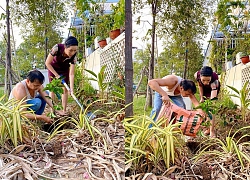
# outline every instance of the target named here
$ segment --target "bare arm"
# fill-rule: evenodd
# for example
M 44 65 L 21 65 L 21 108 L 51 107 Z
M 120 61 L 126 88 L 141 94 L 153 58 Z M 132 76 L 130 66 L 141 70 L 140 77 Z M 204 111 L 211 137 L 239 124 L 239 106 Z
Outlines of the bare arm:
M 164 96 L 168 94 L 159 86 L 163 86 L 165 85 L 161 85 L 165 83 L 165 80 L 163 79 L 151 79 L 153 80 L 149 80 L 148 84 L 152 90 L 154 90 L 160 94 L 162 96 Z
M 199 103 L 195 96 L 196 95 L 191 94 L 193 95 L 189 95 L 189 97 L 194 105 L 194 107 L 200 106 L 199 105 Z
M 215 80 L 212 84 L 211 82 L 211 86 L 212 92 L 211 90 L 211 95 L 210 99 L 212 99 L 216 97 L 217 97 L 218 93 L 218 89 L 219 83 L 217 79 L 216 82 Z
M 70 67 L 69 77 L 70 83 L 70 89 L 73 94 L 74 90 L 74 78 L 75 64 L 71 64 Z
M 200 85 L 200 83 L 198 83 L 198 87 L 200 96 L 200 102 L 203 102 L 204 101 L 203 94 L 203 87 L 204 86 Z
M 21 100 L 27 97 L 25 96 L 27 95 L 24 87 L 20 82 L 13 90 L 12 92 L 15 99 L 17 100 Z M 26 113 L 25 116 L 26 117 L 29 119 L 34 120 L 41 120 L 47 123 L 52 123 L 52 119 L 51 119 L 48 117 L 44 115 L 38 115 L 31 113 Z M 26 103 L 25 101 L 24 103 Z M 25 110 L 27 110 L 26 108 Z
M 56 78 L 59 78 L 60 76 L 54 69 L 51 64 L 53 60 L 53 56 L 50 54 L 49 54 L 46 60 L 45 64 L 48 69 L 49 70 L 54 74 Z
M 52 109 L 53 109 L 53 107 L 52 100 L 49 98 L 45 96 L 48 96 L 48 94 L 44 91 L 43 90 L 44 87 L 42 85 L 41 87 L 38 92 L 39 92 L 39 93 L 41 96 Z
M 162 97 L 162 101 L 166 104 L 168 104 L 170 101 L 170 99 L 168 95 L 161 87 L 162 86 L 167 86 L 169 88 L 173 87 L 176 83 L 176 81 L 178 81 L 177 77 L 173 75 L 169 75 L 162 79 L 155 79 L 149 80 L 148 84 L 150 87 L 152 89 L 159 93 Z
M 26 117 L 29 119 L 34 120 L 40 120 L 46 122 L 44 123 L 48 123 L 50 124 L 54 121 L 53 120 L 45 115 L 39 115 L 30 113 L 26 113 L 25 116 Z
M 155 79 L 149 80 L 148 84 L 150 87 L 152 89 L 156 91 L 160 94 L 162 95 L 166 95 L 167 93 L 160 87 L 162 86 L 166 86 L 170 89 L 175 86 L 178 80 L 179 79 L 175 76 L 173 75 L 169 75 L 164 78 Z
M 198 86 L 200 97 L 200 102 L 203 102 L 204 101 L 203 94 L 203 88 L 201 84 L 200 84 L 198 80 Z M 194 75 L 194 78 L 197 79 L 197 73 L 198 73 L 197 71 Z

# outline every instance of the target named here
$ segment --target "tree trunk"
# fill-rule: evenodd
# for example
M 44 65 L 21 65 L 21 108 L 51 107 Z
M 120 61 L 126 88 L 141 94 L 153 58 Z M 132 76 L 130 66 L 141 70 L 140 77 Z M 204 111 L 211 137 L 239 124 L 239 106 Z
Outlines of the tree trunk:
M 148 80 L 150 80 L 154 78 L 154 66 L 155 62 L 154 61 L 155 45 L 155 21 L 157 5 L 157 0 L 156 0 L 152 2 L 152 4 L 151 8 L 153 18 L 152 21 L 152 31 L 151 54 L 151 58 L 149 64 L 149 71 Z M 147 109 L 147 107 L 152 107 L 153 103 L 153 92 L 151 88 L 149 86 L 147 89 L 147 93 L 146 104 L 144 109 Z
M 47 26 L 45 29 L 45 60 L 44 65 L 45 63 L 48 55 L 47 48 L 48 50 L 48 43 L 47 30 Z M 46 65 L 44 66 L 45 70 L 47 68 Z
M 132 106 L 133 98 L 133 92 L 132 88 L 133 84 L 133 71 L 132 52 L 132 15 L 131 4 L 131 0 L 126 0 L 125 3 L 125 19 L 126 17 L 125 24 L 125 67 L 125 86 L 126 84 L 125 93 L 125 103 L 127 107 L 126 106 L 125 113 L 125 117 L 129 117 L 133 116 L 133 104 Z
M 134 98 L 139 88 L 145 74 L 145 72 L 146 66 L 144 66 L 140 73 L 141 73 L 141 75 L 139 81 L 135 90 L 133 94 L 133 96 Z
M 11 20 L 10 21 L 11 32 L 13 44 L 14 56 L 14 62 L 12 58 L 12 62 L 13 61 L 15 65 L 15 69 L 17 73 L 15 74 L 17 81 L 20 81 L 21 80 L 20 71 L 19 64 L 18 60 L 16 56 L 16 46 L 14 36 L 13 28 L 13 24 Z M 12 79 L 14 75 L 13 73 L 13 70 L 11 71 L 12 75 Z
M 188 63 L 188 41 L 186 41 L 185 45 L 186 49 L 185 54 L 185 59 L 184 72 L 183 78 L 186 79 L 187 77 Z
M 44 65 L 44 69 L 47 69 L 46 65 L 46 61 L 48 54 L 47 50 L 48 48 L 48 36 L 47 38 L 48 29 L 46 21 L 46 17 L 48 16 L 48 11 L 47 7 L 48 7 L 47 5 L 48 1 L 44 1 L 45 5 L 46 4 L 45 8 L 46 7 L 44 11 L 45 11 L 44 14 L 44 23 L 45 21 L 44 28 L 44 32 L 45 42 L 44 47 L 45 45 L 44 49 L 45 47 L 45 53 L 44 57 L 45 55 Z
M 157 37 L 157 33 L 155 37 L 156 40 L 155 45 L 156 53 L 157 65 L 157 69 L 158 73 L 157 74 L 157 78 L 161 78 L 160 73 L 160 68 L 159 59 L 158 50 Z
M 6 62 L 5 79 L 6 79 L 5 84 L 5 93 L 8 97 L 12 88 L 12 82 L 11 65 L 11 49 L 10 32 L 10 17 L 9 4 L 9 0 L 6 0 L 6 18 L 7 34 L 7 47 L 6 58 Z
M 20 80 L 20 76 L 17 75 L 13 70 L 13 69 L 10 70 L 12 77 L 12 83 L 18 83 L 21 79 Z M 3 64 L 1 65 L 6 66 L 6 61 L 3 60 L 1 56 L 0 58 L 0 64 Z M 7 78 L 5 78 L 5 79 L 7 83 Z M 7 75 L 4 76 L 7 77 Z M 7 74 L 7 71 L 6 72 Z

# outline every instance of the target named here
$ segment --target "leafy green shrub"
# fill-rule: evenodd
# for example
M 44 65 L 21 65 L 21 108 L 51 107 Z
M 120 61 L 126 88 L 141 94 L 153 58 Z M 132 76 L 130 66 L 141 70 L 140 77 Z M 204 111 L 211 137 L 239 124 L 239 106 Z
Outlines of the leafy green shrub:
M 114 22 L 113 29 L 119 29 L 124 27 L 125 25 L 125 0 L 119 0 L 119 1 L 116 6 L 112 6 L 113 12 L 114 10 L 113 14 Z
M 228 91 L 226 89 L 222 89 L 220 95 L 219 93 L 219 97 L 218 101 L 219 103 L 222 107 L 226 107 L 230 109 L 236 109 L 238 105 L 233 102 Z
M 114 95 L 113 100 L 115 102 L 120 105 L 118 106 L 121 108 L 123 108 L 125 105 L 125 87 L 122 87 L 114 85 L 113 87 L 114 91 L 113 89 L 112 94 Z
M 233 102 L 227 90 L 226 89 L 222 89 L 220 95 L 219 93 L 219 98 L 216 104 L 217 105 L 218 111 L 216 115 L 220 121 L 220 124 L 224 126 L 229 125 L 227 124 L 232 124 L 234 123 L 242 117 L 238 111 L 238 105 Z
M 48 83 L 44 89 L 45 90 L 49 90 L 51 92 L 55 93 L 58 99 L 61 99 L 61 95 L 63 94 L 63 88 L 62 88 L 63 86 L 61 82 L 63 78 L 64 77 L 62 77 L 57 79 L 55 78 L 49 83 Z M 62 105 L 60 104 L 55 104 L 55 103 L 52 99 L 53 108 L 56 110 L 60 110 L 62 109 Z M 48 116 L 52 118 L 56 117 L 56 116 L 53 112 L 49 112 L 48 115 Z M 46 97 L 50 98 L 49 96 Z
M 235 138 L 236 134 L 237 134 L 241 131 L 248 129 L 250 129 L 250 126 L 249 126 L 238 129 L 232 136 L 230 136 L 231 132 L 231 130 L 225 140 L 221 140 L 218 138 L 208 139 L 208 140 L 204 142 L 203 141 L 204 145 L 200 150 L 199 154 L 194 157 L 194 158 L 197 162 L 199 159 L 210 157 L 208 156 L 210 155 L 214 156 L 210 158 L 214 159 L 217 158 L 228 160 L 232 159 L 236 157 L 239 162 L 243 170 L 246 164 L 247 166 L 250 162 L 250 158 L 248 154 L 248 152 L 245 148 L 245 147 L 249 148 L 250 143 L 249 142 L 245 142 L 241 143 L 241 140 L 247 137 L 248 137 L 249 139 L 250 135 L 249 133 L 242 135 L 237 141 Z M 210 148 L 212 147 L 216 147 L 216 149 L 212 150 Z
M 92 99 L 92 101 L 95 101 L 97 99 L 96 96 L 97 92 L 91 84 L 85 77 L 80 84 L 80 85 L 76 90 L 76 94 L 75 92 L 76 97 L 80 100 L 81 103 L 85 105 L 85 106 L 89 104 L 88 99 Z
M 82 63 L 81 65 L 77 65 L 75 68 L 74 83 L 74 89 L 76 90 L 80 87 L 82 88 L 83 87 L 83 83 L 85 79 L 83 75 L 83 68 L 81 67 Z
M 63 86 L 61 82 L 63 77 L 57 79 L 55 78 L 49 83 L 48 83 L 44 89 L 45 90 L 49 90 L 51 92 L 55 93 L 57 95 L 58 99 L 61 99 L 61 94 L 63 94 L 63 88 L 62 88 Z
M 73 134 L 80 133 L 83 131 L 87 131 L 91 136 L 94 144 L 97 137 L 101 137 L 103 141 L 106 150 L 107 148 L 106 141 L 102 133 L 102 130 L 95 126 L 95 122 L 98 121 L 106 122 L 110 123 L 114 123 L 114 119 L 111 118 L 109 119 L 105 117 L 111 117 L 115 118 L 116 116 L 120 114 L 120 111 L 116 112 L 113 112 L 109 114 L 106 112 L 99 109 L 95 111 L 89 115 L 89 111 L 90 113 L 89 108 L 95 103 L 102 100 L 98 100 L 96 101 L 91 103 L 83 110 L 81 110 L 80 114 L 75 117 L 70 117 L 61 122 L 57 124 L 55 128 L 48 138 L 48 141 L 52 139 L 55 135 L 62 133 L 68 132 L 69 134 Z M 61 129 L 66 123 L 70 123 L 73 127 L 72 129 Z M 92 119 L 92 115 L 102 114 L 102 117 L 99 117 Z M 111 103 L 107 103 L 105 104 L 109 104 Z M 124 110 L 123 108 L 121 111 Z
M 137 116 L 130 118 L 124 119 L 124 125 L 126 132 L 125 146 L 125 150 L 126 164 L 131 164 L 131 168 L 135 169 L 140 168 L 142 163 L 146 161 L 147 162 L 147 166 L 151 166 L 153 164 L 156 168 L 160 164 L 164 164 L 163 166 L 169 168 L 170 164 L 174 164 L 176 151 L 178 151 L 178 148 L 182 148 L 182 144 L 181 141 L 183 137 L 179 128 L 180 123 L 173 124 L 169 123 L 166 127 L 166 119 L 162 119 L 156 122 L 154 122 L 150 117 L 143 115 L 145 116 Z M 152 128 L 148 128 L 150 124 L 153 124 Z
M 103 67 L 102 65 L 100 72 L 97 74 L 94 72 L 90 70 L 85 69 L 85 71 L 86 71 L 91 74 L 94 78 L 89 78 L 89 80 L 92 80 L 97 82 L 99 87 L 99 91 L 100 97 L 102 100 L 104 97 L 104 91 L 106 90 L 108 83 L 107 83 L 104 81 L 106 76 L 105 69 L 106 69 L 106 65 L 104 65 Z
M 206 114 L 209 118 L 211 121 L 213 117 L 213 115 L 217 113 L 218 109 L 216 105 L 216 101 L 214 101 L 218 99 L 216 98 L 212 98 L 214 99 L 207 99 L 203 102 L 199 104 L 200 105 L 195 108 L 196 109 L 202 109 Z
M 248 87 L 249 82 L 247 81 L 243 86 L 241 90 L 238 90 L 234 87 L 226 85 L 229 87 L 229 88 L 233 90 L 236 94 L 230 94 L 230 96 L 235 97 L 240 99 L 241 112 L 243 120 L 245 121 L 246 119 L 246 113 L 250 104 L 250 99 L 248 99 L 248 96 L 250 92 L 250 89 Z
M 74 82 L 75 95 L 79 101 L 84 105 L 82 106 L 86 106 L 90 103 L 96 100 L 97 98 L 96 96 L 97 92 L 91 84 L 89 80 L 86 76 L 83 75 L 83 71 L 84 69 L 80 66 L 76 66 Z
M 24 100 L 19 101 L 12 99 L 4 103 L 3 101 L 4 97 L 3 95 L 0 99 L 0 135 L 1 133 L 0 139 L 0 143 L 3 144 L 9 140 L 9 138 L 15 147 L 18 145 L 18 141 L 22 142 L 23 138 L 23 127 L 22 129 L 23 124 L 28 123 L 30 124 L 30 122 L 25 116 L 26 113 L 31 113 L 34 111 L 25 110 L 23 109 L 27 109 L 30 105 L 24 103 Z

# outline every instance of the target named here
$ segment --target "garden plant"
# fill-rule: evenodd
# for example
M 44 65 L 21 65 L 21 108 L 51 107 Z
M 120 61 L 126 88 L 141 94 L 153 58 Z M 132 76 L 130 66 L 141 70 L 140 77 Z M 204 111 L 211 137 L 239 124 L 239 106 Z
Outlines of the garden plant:
M 193 138 L 183 136 L 178 130 L 179 124 L 171 124 L 164 126 L 164 120 L 153 122 L 149 115 L 150 113 L 144 114 L 142 109 L 132 118 L 125 118 L 124 123 L 126 134 L 125 144 L 126 160 L 126 170 L 125 174 L 127 179 L 145 179 L 149 178 L 154 179 L 203 179 L 207 180 L 216 179 L 246 179 L 248 175 L 247 171 L 250 158 L 249 145 L 249 127 L 248 123 L 250 122 L 247 101 L 248 88 L 246 82 L 241 90 L 237 90 L 234 96 L 241 99 L 242 105 L 240 109 L 233 102 L 230 98 L 232 96 L 226 89 L 222 89 L 217 100 L 207 100 L 200 104 L 198 108 L 202 109 L 205 113 L 207 117 L 202 126 L 209 126 L 210 119 L 215 115 L 215 126 L 217 137 L 213 138 L 204 135 L 202 127 L 195 137 Z M 143 97 L 135 98 L 135 103 L 141 99 L 146 99 Z M 241 108 L 246 108 L 242 115 Z M 152 124 L 153 128 L 149 128 L 149 124 Z
M 120 95 L 125 93 L 122 89 L 118 89 L 122 92 L 110 96 L 110 99 L 104 101 L 99 97 L 104 97 L 105 83 L 103 82 L 104 74 L 104 66 L 96 79 L 100 82 L 101 91 L 96 95 L 96 99 L 86 105 L 84 109 L 80 109 L 74 101 L 70 100 L 69 107 L 69 116 L 62 116 L 46 114 L 54 119 L 54 123 L 48 126 L 54 127 L 50 131 L 46 131 L 40 121 L 32 121 L 24 117 L 25 113 L 30 112 L 27 105 L 23 101 L 5 100 L 4 96 L 0 98 L 0 130 L 1 136 L 0 140 L 1 146 L 0 151 L 2 152 L 0 155 L 1 167 L 7 171 L 0 171 L 0 177 L 7 179 L 17 178 L 22 179 L 44 179 L 63 178 L 102 179 L 123 179 L 125 166 L 124 147 L 124 129 L 121 121 L 123 118 L 124 108 L 117 107 L 116 99 L 125 97 Z M 56 93 L 59 100 L 62 93 L 62 88 L 61 79 L 55 79 L 45 87 L 45 89 Z M 52 105 L 60 107 L 59 101 L 54 101 Z M 87 112 L 92 112 L 93 117 L 89 116 Z M 50 111 L 46 108 L 45 112 Z

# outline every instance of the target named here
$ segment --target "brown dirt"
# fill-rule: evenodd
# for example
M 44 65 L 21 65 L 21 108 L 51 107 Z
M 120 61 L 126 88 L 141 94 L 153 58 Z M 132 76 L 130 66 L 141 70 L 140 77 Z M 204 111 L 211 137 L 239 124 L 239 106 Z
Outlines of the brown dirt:
M 179 154 L 177 159 L 175 159 L 175 164 L 168 169 L 161 165 L 160 166 L 161 162 L 158 163 L 160 167 L 151 167 L 149 172 L 148 169 L 150 168 L 137 168 L 135 172 L 127 171 L 126 174 L 127 175 L 126 179 L 129 180 L 135 179 L 136 180 L 146 179 L 167 180 L 173 179 L 178 180 L 216 180 L 239 179 L 246 179 L 250 177 L 249 168 L 249 163 L 245 162 L 246 167 L 245 170 L 241 170 L 239 161 L 237 156 L 229 156 L 223 159 L 219 158 L 216 158 L 212 155 L 208 155 L 201 159 L 195 162 L 191 159 L 198 154 L 203 147 L 203 144 L 205 140 L 209 139 L 209 136 L 203 137 L 197 136 L 195 139 L 187 141 L 184 147 L 184 150 Z M 249 126 L 250 122 L 250 115 L 249 113 L 245 122 L 239 119 L 240 110 L 231 111 L 227 114 L 226 112 L 220 112 L 225 114 L 224 118 L 228 121 L 226 122 L 218 117 L 216 117 L 216 135 L 220 140 L 224 141 L 228 135 L 232 136 L 237 130 L 243 127 Z M 239 140 L 242 136 L 248 133 L 249 135 L 249 129 L 240 132 L 235 135 L 235 141 Z M 210 147 L 207 151 L 215 150 L 219 150 L 216 144 Z M 245 137 L 240 140 L 240 143 L 250 141 L 250 137 Z M 250 156 L 250 147 L 243 150 Z M 145 162 L 141 162 L 141 166 L 145 164 Z
M 7 155 L 0 154 L 0 162 L 2 162 L 0 169 L 8 167 L 10 169 L 16 165 L 16 169 L 14 171 L 7 174 L 4 172 L 0 172 L 0 177 L 4 177 L 8 180 L 11 175 L 15 178 L 25 179 L 24 177 L 28 176 L 32 179 L 45 179 L 60 178 L 77 180 L 78 179 L 124 179 L 125 158 L 124 149 L 124 134 L 125 132 L 122 124 L 120 120 L 112 119 L 113 123 L 108 123 L 99 118 L 99 120 L 91 120 L 92 125 L 99 130 L 104 138 L 96 133 L 94 133 L 95 139 L 94 141 L 87 130 L 79 130 L 72 134 L 68 133 L 65 131 L 57 135 L 47 143 L 46 133 L 39 130 L 37 130 L 37 136 L 33 136 L 30 134 L 24 137 L 24 145 L 20 144 L 14 152 L 11 145 L 6 144 L 0 148 L 0 152 Z M 70 112 L 77 112 L 74 106 L 69 106 Z M 70 116 L 77 118 L 78 113 L 75 114 L 71 113 Z M 25 128 L 29 130 L 29 127 Z M 103 139 L 103 138 L 105 139 L 105 144 Z

